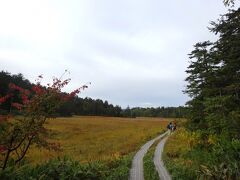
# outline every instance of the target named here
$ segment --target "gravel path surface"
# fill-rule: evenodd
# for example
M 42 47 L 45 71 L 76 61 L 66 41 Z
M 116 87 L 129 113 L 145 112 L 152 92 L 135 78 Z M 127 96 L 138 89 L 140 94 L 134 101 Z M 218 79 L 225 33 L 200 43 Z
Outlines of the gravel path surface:
M 133 159 L 132 164 L 131 170 L 130 171 L 130 175 L 129 179 L 132 180 L 144 180 L 143 162 L 143 158 L 146 153 L 153 143 L 157 140 L 158 140 L 168 134 L 168 132 L 166 132 L 149 141 L 141 147 L 141 148 L 136 154 Z
M 162 154 L 164 146 L 165 143 L 168 137 L 167 135 L 165 138 L 160 141 L 156 148 L 154 156 L 154 163 L 159 175 L 160 179 L 161 180 L 171 180 L 171 177 L 164 165 L 162 159 Z

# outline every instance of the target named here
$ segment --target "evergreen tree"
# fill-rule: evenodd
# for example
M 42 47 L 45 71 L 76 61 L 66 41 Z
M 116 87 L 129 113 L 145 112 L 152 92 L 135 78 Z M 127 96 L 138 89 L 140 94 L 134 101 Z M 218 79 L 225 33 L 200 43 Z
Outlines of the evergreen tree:
M 240 97 L 239 99 L 240 91 L 240 9 L 236 10 L 231 10 L 225 15 L 221 16 L 221 19 L 216 22 L 211 23 L 212 27 L 210 31 L 220 36 L 216 42 L 212 42 L 206 41 L 202 43 L 198 43 L 193 47 L 195 48 L 190 54 L 191 61 L 187 71 L 188 75 L 186 79 L 188 83 L 185 93 L 188 93 L 192 100 L 188 102 L 190 109 L 190 124 L 191 129 L 202 129 L 206 130 L 210 133 L 215 133 L 219 134 L 223 133 L 227 134 L 231 137 L 235 137 L 240 138 Z

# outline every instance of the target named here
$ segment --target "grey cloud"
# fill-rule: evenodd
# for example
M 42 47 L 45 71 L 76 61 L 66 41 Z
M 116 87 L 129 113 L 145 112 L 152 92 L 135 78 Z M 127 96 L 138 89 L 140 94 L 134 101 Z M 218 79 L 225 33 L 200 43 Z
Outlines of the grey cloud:
M 227 11 L 220 0 L 201 0 L 187 1 L 171 0 L 167 1 L 151 0 L 124 0 L 120 1 L 104 0 L 61 1 L 57 0 L 53 1 L 44 0 L 37 3 L 24 0 L 20 3 L 16 0 L 18 7 L 11 11 L 12 4 L 4 0 L 0 7 L 0 22 L 2 26 L 0 30 L 0 61 L 2 69 L 15 73 L 21 72 L 32 80 L 39 74 L 43 74 L 47 77 L 60 75 L 66 69 L 70 70 L 72 81 L 67 92 L 89 81 L 93 84 L 80 95 L 84 97 L 89 96 L 93 98 L 99 98 L 124 107 L 129 106 L 172 106 L 183 105 L 189 98 L 182 93 L 185 84 L 184 80 L 186 76 L 185 71 L 188 64 L 188 54 L 196 42 L 215 38 L 208 31 L 209 22 L 216 19 Z

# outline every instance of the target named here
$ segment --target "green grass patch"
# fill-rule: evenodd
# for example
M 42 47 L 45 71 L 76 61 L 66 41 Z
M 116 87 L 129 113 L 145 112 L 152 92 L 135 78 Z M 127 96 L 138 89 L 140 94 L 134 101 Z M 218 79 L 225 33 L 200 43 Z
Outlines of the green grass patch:
M 163 160 L 166 167 L 171 175 L 172 179 L 175 180 L 175 179 L 180 180 L 188 180 L 197 179 L 197 175 L 196 170 L 197 172 L 198 167 L 197 163 L 190 158 L 189 159 L 188 154 L 191 150 L 191 144 L 194 143 L 189 137 L 189 135 L 185 129 L 180 128 L 174 133 L 169 137 L 165 145 L 163 155 Z
M 161 141 L 159 140 L 155 142 L 150 148 L 146 154 L 143 159 L 144 169 L 144 176 L 145 180 L 159 180 L 159 177 L 158 172 L 157 172 L 153 161 L 154 155 L 154 154 L 157 144 Z

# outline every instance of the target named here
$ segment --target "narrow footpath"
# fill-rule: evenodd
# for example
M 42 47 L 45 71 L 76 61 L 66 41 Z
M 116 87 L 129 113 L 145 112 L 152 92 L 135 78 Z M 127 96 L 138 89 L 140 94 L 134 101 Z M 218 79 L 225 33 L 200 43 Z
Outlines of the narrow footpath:
M 149 141 L 141 147 L 139 151 L 138 151 L 134 157 L 132 162 L 132 166 L 130 171 L 130 175 L 129 179 L 132 180 L 144 180 L 144 176 L 143 163 L 143 158 L 145 154 L 146 154 L 148 150 L 154 142 L 162 138 L 168 134 L 168 132 L 166 132 Z M 160 155 L 159 159 L 161 157 Z M 159 160 L 160 162 L 160 159 Z
M 163 161 L 162 160 L 162 154 L 165 143 L 168 137 L 167 135 L 165 138 L 160 141 L 156 148 L 154 156 L 154 163 L 159 175 L 160 180 L 171 180 L 171 177 L 164 165 Z

